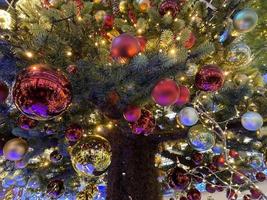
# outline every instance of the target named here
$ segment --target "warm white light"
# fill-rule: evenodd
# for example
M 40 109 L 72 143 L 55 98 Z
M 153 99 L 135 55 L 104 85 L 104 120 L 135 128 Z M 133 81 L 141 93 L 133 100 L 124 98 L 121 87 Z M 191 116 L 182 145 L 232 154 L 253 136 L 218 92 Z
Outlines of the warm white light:
M 8 12 L 4 10 L 0 10 L 0 27 L 3 29 L 9 29 L 11 28 L 11 24 L 12 20 L 11 16 Z

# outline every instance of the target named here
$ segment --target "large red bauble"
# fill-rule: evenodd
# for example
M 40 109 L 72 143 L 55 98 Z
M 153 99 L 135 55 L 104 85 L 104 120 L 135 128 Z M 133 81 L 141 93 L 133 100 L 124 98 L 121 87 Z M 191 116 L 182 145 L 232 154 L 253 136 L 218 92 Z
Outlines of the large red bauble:
M 195 84 L 198 89 L 205 91 L 216 91 L 220 89 L 223 85 L 224 81 L 224 74 L 222 70 L 216 65 L 205 65 L 207 66 L 203 66 L 196 75 L 195 80 Z
M 5 82 L 1 81 L 0 82 L 0 103 L 4 103 L 7 98 L 9 93 L 9 89 Z
M 67 129 L 65 133 L 65 136 L 68 141 L 75 142 L 79 140 L 82 136 L 84 132 L 84 130 L 80 125 L 76 124 L 71 124 Z
M 138 135 L 142 134 L 143 135 L 148 135 L 152 133 L 153 133 L 154 129 L 155 129 L 156 123 L 152 113 L 150 111 L 143 109 L 141 112 L 141 116 L 137 121 L 130 124 L 130 127 L 133 133 Z
M 180 94 L 175 104 L 179 106 L 181 106 L 189 102 L 190 100 L 190 93 L 189 89 L 185 86 L 181 86 L 183 85 L 179 86 L 180 92 Z
M 187 194 L 187 199 L 190 200 L 201 200 L 201 193 L 196 189 L 190 189 Z
M 114 59 L 127 58 L 125 59 L 131 58 L 138 54 L 141 50 L 140 44 L 137 38 L 131 35 L 124 33 L 114 38 L 112 42 L 111 49 L 111 55 Z
M 28 116 L 22 115 L 20 115 L 18 119 L 17 123 L 20 128 L 25 130 L 29 130 L 36 127 L 38 125 L 38 121 L 27 117 Z
M 71 86 L 69 80 L 60 72 L 48 67 L 47 65 L 41 64 L 37 64 L 29 67 L 25 69 L 17 76 L 15 84 L 13 90 L 13 99 L 17 108 L 25 115 L 32 119 L 41 120 L 48 120 L 53 118 L 59 115 L 65 111 L 71 103 L 72 97 L 71 90 Z
M 170 13 L 174 18 L 177 15 L 180 10 L 180 6 L 176 1 L 172 0 L 165 0 L 160 4 L 159 9 L 159 13 L 162 15 L 164 15 L 168 13 L 169 11 Z
M 196 41 L 196 37 L 195 37 L 194 33 L 191 32 L 189 38 L 189 39 L 184 42 L 184 47 L 188 49 L 190 49 L 194 46 Z
M 129 122 L 134 122 L 138 120 L 141 116 L 141 108 L 137 106 L 131 105 L 130 105 L 126 107 L 123 113 L 124 118 Z
M 175 104 L 180 94 L 180 90 L 175 81 L 174 81 L 170 79 L 164 79 L 160 81 L 153 87 L 152 94 L 151 94 L 154 101 L 158 104 L 162 106 L 167 106 Z
M 168 176 L 169 184 L 171 187 L 179 190 L 183 190 L 187 188 L 191 181 L 191 177 L 190 176 L 186 174 L 186 172 L 183 168 L 177 167 L 173 169 L 172 169 Z

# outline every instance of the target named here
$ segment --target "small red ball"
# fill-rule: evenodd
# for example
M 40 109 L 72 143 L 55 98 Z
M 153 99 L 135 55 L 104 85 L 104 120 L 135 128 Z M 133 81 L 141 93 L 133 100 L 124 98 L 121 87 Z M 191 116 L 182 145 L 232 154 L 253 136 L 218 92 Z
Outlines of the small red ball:
M 28 116 L 22 115 L 20 115 L 18 119 L 17 124 L 21 129 L 25 130 L 29 130 L 36 127 L 38 125 L 38 121 L 27 117 Z
M 202 163 L 204 156 L 202 153 L 197 152 L 193 154 L 192 157 L 193 162 L 197 165 L 200 165 Z
M 258 172 L 256 175 L 256 179 L 260 182 L 264 182 L 266 179 L 266 175 L 262 172 Z
M 124 33 L 114 38 L 112 42 L 111 49 L 111 55 L 114 59 L 127 58 L 125 59 L 131 58 L 138 54 L 141 50 L 140 44 L 137 38 L 131 35 Z
M 218 170 L 217 166 L 211 163 L 208 165 L 208 168 L 213 172 L 219 171 Z
M 248 194 L 243 196 L 243 200 L 251 200 L 251 195 Z
M 251 188 L 250 191 L 252 199 L 260 199 L 260 198 L 263 194 L 259 189 L 255 188 Z
M 216 191 L 216 186 L 213 185 L 208 183 L 207 185 L 206 183 L 206 191 L 210 193 L 215 193 Z
M 180 10 L 180 6 L 176 1 L 170 0 L 165 0 L 160 4 L 159 9 L 159 13 L 162 15 L 164 15 L 168 13 L 169 11 L 174 18 L 178 13 Z
M 130 106 L 127 106 L 123 113 L 124 118 L 129 122 L 134 122 L 138 120 L 141 116 L 141 108 L 137 106 L 132 105 L 128 105 Z
M 196 189 L 190 189 L 187 194 L 187 196 L 188 200 L 201 200 L 201 193 Z
M 75 74 L 78 72 L 78 68 L 77 65 L 69 65 L 67 68 L 67 72 L 70 74 Z
M 241 185 L 245 183 L 245 181 L 242 177 L 242 174 L 236 173 L 234 173 L 233 176 L 233 182 L 237 184 Z
M 1 81 L 0 82 L 0 103 L 4 103 L 6 100 L 9 94 L 9 89 L 5 82 Z
M 190 176 L 186 174 L 186 172 L 183 168 L 177 167 L 173 169 L 172 169 L 168 176 L 169 184 L 172 188 L 174 188 L 178 190 L 182 190 L 186 189 L 188 185 L 189 185 L 191 181 L 191 177 Z
M 229 151 L 229 155 L 233 158 L 235 158 L 235 159 L 239 157 L 239 154 L 236 150 L 232 149 Z
M 147 135 L 152 134 L 156 126 L 156 123 L 153 115 L 150 111 L 143 109 L 141 111 L 141 116 L 136 122 L 130 123 L 130 127 L 133 133 L 138 135 L 142 134 L 143 135 Z
M 144 53 L 145 49 L 147 43 L 147 39 L 143 36 L 138 36 L 137 39 L 139 42 L 141 50 L 142 53 L 143 51 Z
M 188 49 L 190 49 L 194 46 L 196 41 L 196 37 L 195 37 L 194 33 L 191 32 L 190 35 L 189 39 L 184 42 L 184 47 Z
M 108 14 L 104 16 L 103 28 L 106 29 L 112 29 L 114 22 L 114 16 L 109 14 Z
M 224 80 L 224 74 L 222 70 L 216 65 L 206 65 L 200 69 L 196 75 L 195 80 L 195 84 L 198 89 L 205 91 L 211 91 L 213 92 L 218 90 L 223 86 Z
M 183 85 L 179 86 L 180 92 L 180 94 L 175 104 L 179 106 L 181 106 L 189 102 L 190 100 L 190 93 L 189 89 L 185 86 L 181 86 Z
M 223 167 L 225 164 L 225 157 L 222 155 L 217 155 L 213 157 L 213 163 L 218 167 Z
M 226 193 L 226 196 L 228 200 L 236 200 L 238 196 L 236 192 L 232 189 L 228 189 Z
M 180 94 L 180 90 L 175 81 L 174 81 L 170 79 L 164 79 L 160 81 L 154 86 L 154 87 L 151 94 L 154 101 L 158 104 L 162 106 L 166 106 L 173 105 L 177 100 Z
M 71 124 L 67 129 L 65 133 L 65 136 L 68 141 L 75 142 L 79 140 L 82 136 L 84 132 L 84 130 L 80 125 L 76 124 Z

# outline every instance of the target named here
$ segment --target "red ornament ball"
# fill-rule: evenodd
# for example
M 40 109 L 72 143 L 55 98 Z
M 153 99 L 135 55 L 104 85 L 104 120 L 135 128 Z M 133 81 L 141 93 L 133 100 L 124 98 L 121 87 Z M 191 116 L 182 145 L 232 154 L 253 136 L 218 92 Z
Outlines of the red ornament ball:
M 0 82 L 0 103 L 4 103 L 6 100 L 9 94 L 9 89 L 5 82 L 1 81 Z
M 69 65 L 67 68 L 67 72 L 72 75 L 77 73 L 78 72 L 78 68 L 77 65 Z
M 53 180 L 48 183 L 46 192 L 49 197 L 53 199 L 56 199 L 63 195 L 65 189 L 64 188 L 64 184 L 62 180 Z
M 167 106 L 175 104 L 180 95 L 180 90 L 175 81 L 171 79 L 163 79 L 157 83 L 154 87 L 151 94 L 152 95 L 152 99 L 158 104 L 162 106 Z
M 236 200 L 238 196 L 236 192 L 232 189 L 228 189 L 226 193 L 226 196 L 228 200 Z
M 206 191 L 210 193 L 215 193 L 217 188 L 215 188 L 217 187 L 213 185 L 208 183 L 207 185 L 206 183 Z
M 17 108 L 25 115 L 32 119 L 41 120 L 48 120 L 54 118 L 62 113 L 67 109 L 71 102 L 72 98 L 71 90 L 71 86 L 69 80 L 60 72 L 50 68 L 46 65 L 42 64 L 36 64 L 25 69 L 17 76 L 15 84 L 13 90 L 13 99 Z
M 198 89 L 205 91 L 211 91 L 213 92 L 218 90 L 223 86 L 224 80 L 224 74 L 222 70 L 216 65 L 206 65 L 200 69 L 196 75 L 195 80 L 195 84 Z
M 236 173 L 234 173 L 233 176 L 233 182 L 237 184 L 241 185 L 245 183 L 245 181 L 242 177 L 242 174 Z
M 224 187 L 222 186 L 216 186 L 216 190 L 219 192 L 220 192 L 224 191 Z
M 178 190 L 183 190 L 187 188 L 191 181 L 191 177 L 190 176 L 185 173 L 187 173 L 183 168 L 177 167 L 173 169 L 172 169 L 168 176 L 169 184 L 172 188 L 174 188 Z
M 139 42 L 141 50 L 142 53 L 143 51 L 144 53 L 145 49 L 147 43 L 147 39 L 143 36 L 138 36 L 137 39 Z
M 259 189 L 255 188 L 251 188 L 250 191 L 252 200 L 253 199 L 260 199 L 261 198 L 263 194 Z
M 239 154 L 236 150 L 232 149 L 229 151 L 229 155 L 233 158 L 235 158 L 235 159 L 239 157 Z
M 114 16 L 109 14 L 107 14 L 104 16 L 103 27 L 105 29 L 112 29 L 114 22 Z
M 28 116 L 23 115 L 20 115 L 18 119 L 17 123 L 20 128 L 24 130 L 29 130 L 36 127 L 38 125 L 38 121 L 27 117 Z
M 139 135 L 148 135 L 152 133 L 153 133 L 154 129 L 155 129 L 156 123 L 152 113 L 150 111 L 143 109 L 141 111 L 141 116 L 136 122 L 130 123 L 130 127 L 133 133 Z
M 123 115 L 126 121 L 127 120 L 129 122 L 134 122 L 138 120 L 141 116 L 141 108 L 137 106 L 131 105 L 130 105 L 126 107 L 123 113 Z
M 202 163 L 204 156 L 203 154 L 199 152 L 195 152 L 192 156 L 192 158 L 193 162 L 197 165 L 200 165 Z
M 180 10 L 180 6 L 176 1 L 172 0 L 165 0 L 160 4 L 159 9 L 159 13 L 162 15 L 164 15 L 170 12 L 170 13 L 174 18 L 177 15 Z
M 251 200 L 251 195 L 248 194 L 243 196 L 243 200 Z
M 194 33 L 191 32 L 189 37 L 188 40 L 187 39 L 184 43 L 184 47 L 188 49 L 190 49 L 194 46 L 196 42 L 196 38 L 194 34 Z
M 219 171 L 218 170 L 218 168 L 215 164 L 211 163 L 208 165 L 208 168 L 213 172 Z
M 180 94 L 175 104 L 179 106 L 181 106 L 189 102 L 190 100 L 190 93 L 189 89 L 185 86 L 181 86 L 183 85 L 179 86 L 180 92 Z
M 264 182 L 266 179 L 266 175 L 262 172 L 258 172 L 256 175 L 256 179 L 260 182 Z
M 187 194 L 187 199 L 190 200 L 201 200 L 201 194 L 198 190 L 193 188 L 194 189 L 190 189 Z
M 213 157 L 213 161 L 214 165 L 216 165 L 218 167 L 223 167 L 225 164 L 225 157 L 222 155 L 217 155 Z
M 114 38 L 112 42 L 111 49 L 111 56 L 115 59 L 121 59 L 127 58 L 125 59 L 131 58 L 138 54 L 141 50 L 140 44 L 137 38 L 129 34 L 124 33 Z
M 76 124 L 71 124 L 67 129 L 65 133 L 65 136 L 67 140 L 73 142 L 77 142 L 82 136 L 84 132 L 84 130 L 80 125 Z

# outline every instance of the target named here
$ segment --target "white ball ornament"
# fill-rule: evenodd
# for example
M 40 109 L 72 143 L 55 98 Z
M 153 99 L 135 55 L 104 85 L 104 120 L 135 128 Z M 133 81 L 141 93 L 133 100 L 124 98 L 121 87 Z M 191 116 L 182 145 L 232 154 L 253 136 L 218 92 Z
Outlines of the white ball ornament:
M 262 116 L 258 113 L 256 112 L 252 112 L 250 111 L 242 115 L 241 120 L 242 126 L 246 129 L 250 131 L 255 131 L 259 130 L 262 126 L 263 124 L 263 120 Z
M 186 126 L 192 126 L 196 124 L 198 122 L 199 118 L 198 112 L 194 108 L 190 107 L 186 107 L 184 108 L 180 111 L 178 116 L 181 123 Z

